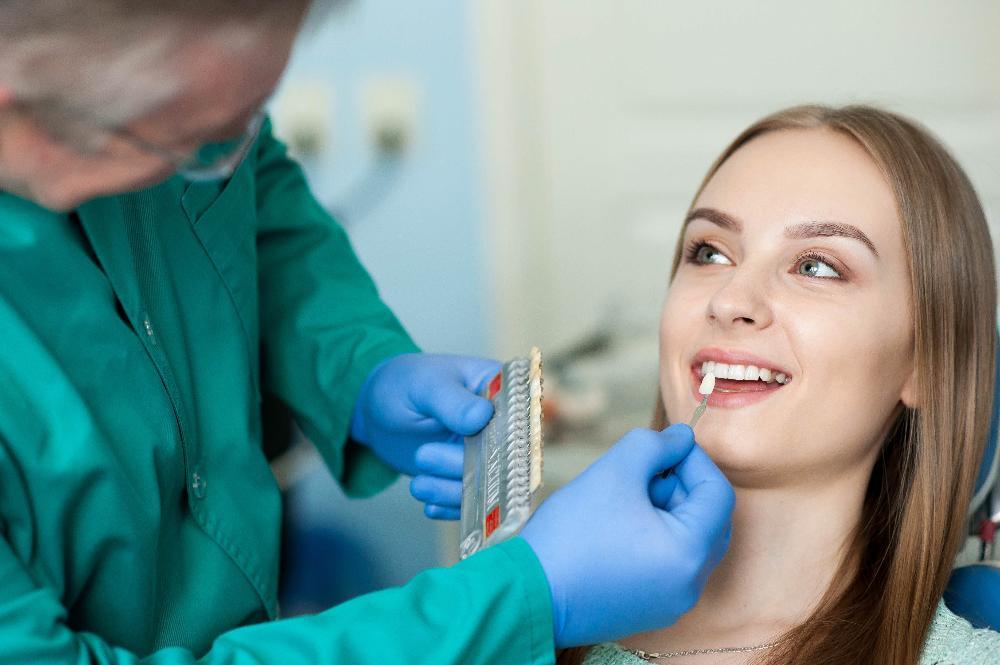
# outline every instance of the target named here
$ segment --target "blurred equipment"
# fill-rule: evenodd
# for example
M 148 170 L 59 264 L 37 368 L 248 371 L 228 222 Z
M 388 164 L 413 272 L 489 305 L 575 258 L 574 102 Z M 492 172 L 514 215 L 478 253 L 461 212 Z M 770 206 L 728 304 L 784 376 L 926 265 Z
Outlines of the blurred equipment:
M 998 426 L 1000 422 L 1000 401 L 996 398 L 1000 388 L 1000 359 L 998 357 L 995 372 L 993 415 L 988 439 L 970 508 L 969 530 L 966 545 L 960 553 L 944 596 L 945 602 L 951 610 L 971 623 L 974 627 L 1000 630 L 1000 556 L 998 556 L 994 523 L 1000 522 L 1000 482 L 997 477 L 1000 464 L 1000 447 L 998 443 Z

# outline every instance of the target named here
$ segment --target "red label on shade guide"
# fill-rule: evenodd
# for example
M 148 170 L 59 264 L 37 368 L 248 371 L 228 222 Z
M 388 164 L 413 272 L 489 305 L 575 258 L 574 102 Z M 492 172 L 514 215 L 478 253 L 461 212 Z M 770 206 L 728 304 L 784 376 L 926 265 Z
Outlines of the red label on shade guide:
M 491 399 L 499 393 L 502 387 L 502 373 L 498 373 L 489 384 L 487 392 L 487 399 Z
M 500 510 L 499 506 L 495 506 L 486 517 L 485 522 L 485 537 L 488 538 L 499 528 L 500 522 Z

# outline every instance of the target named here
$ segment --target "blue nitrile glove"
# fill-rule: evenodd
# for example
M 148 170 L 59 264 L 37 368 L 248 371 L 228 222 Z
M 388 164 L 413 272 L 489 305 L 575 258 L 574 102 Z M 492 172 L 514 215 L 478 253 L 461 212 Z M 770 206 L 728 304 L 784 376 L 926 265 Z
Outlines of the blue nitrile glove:
M 352 420 L 350 435 L 353 440 L 371 448 L 378 457 L 398 471 L 413 476 L 410 493 L 425 504 L 425 515 L 439 519 L 458 519 L 460 512 L 463 465 L 463 437 L 477 433 L 485 427 L 493 413 L 492 403 L 477 394 L 501 368 L 500 363 L 486 359 L 445 355 L 405 354 L 384 361 L 371 372 L 359 394 Z
M 695 604 L 709 574 L 727 550 L 734 494 L 730 483 L 695 441 L 688 425 L 675 425 L 662 432 L 636 429 L 628 434 L 580 475 L 542 504 L 520 533 L 536 553 L 548 579 L 553 605 L 555 640 L 557 648 L 600 643 L 672 624 Z M 664 479 L 657 475 L 670 467 L 675 470 Z

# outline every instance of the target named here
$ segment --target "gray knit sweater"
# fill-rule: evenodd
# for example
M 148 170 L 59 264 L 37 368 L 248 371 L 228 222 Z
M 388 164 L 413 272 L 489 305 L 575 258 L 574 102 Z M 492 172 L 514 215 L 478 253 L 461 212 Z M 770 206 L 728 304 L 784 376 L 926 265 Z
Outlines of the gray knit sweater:
M 1000 633 L 984 629 L 974 629 L 968 622 L 952 613 L 942 601 L 938 607 L 922 651 L 920 665 L 1000 665 Z M 615 644 L 605 643 L 591 649 L 585 660 L 584 665 L 646 665 L 646 662 Z

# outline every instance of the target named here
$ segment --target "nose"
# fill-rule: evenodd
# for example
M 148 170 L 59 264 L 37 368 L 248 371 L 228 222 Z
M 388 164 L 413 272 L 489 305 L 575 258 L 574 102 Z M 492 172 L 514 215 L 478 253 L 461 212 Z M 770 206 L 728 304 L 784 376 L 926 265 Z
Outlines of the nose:
M 773 322 L 773 314 L 766 291 L 766 276 L 755 274 L 745 266 L 731 271 L 727 279 L 713 294 L 708 303 L 707 315 L 711 323 L 726 329 L 762 329 L 767 327 Z

